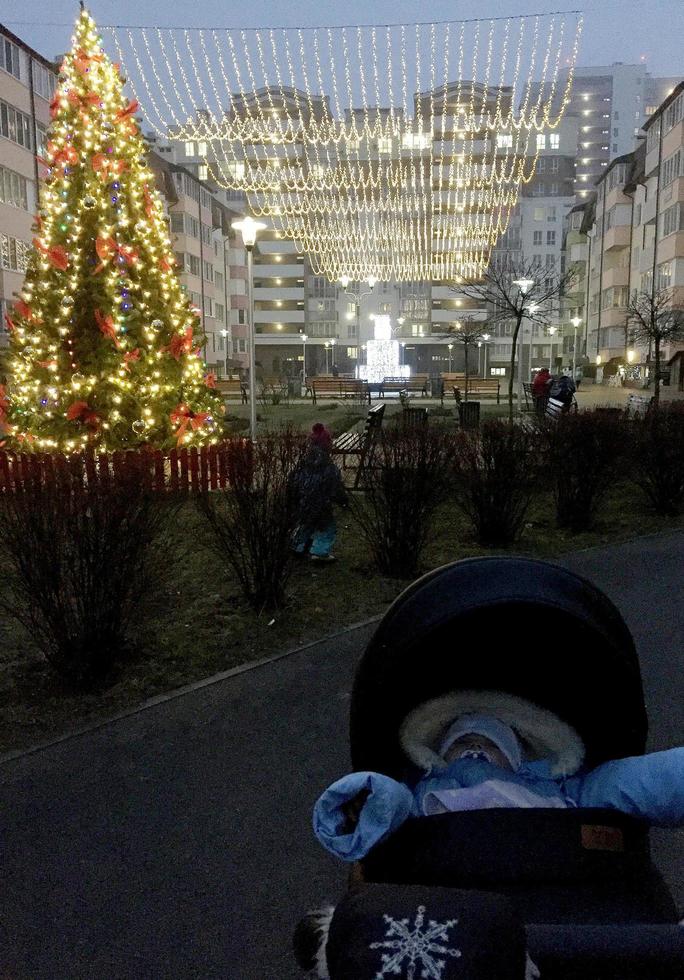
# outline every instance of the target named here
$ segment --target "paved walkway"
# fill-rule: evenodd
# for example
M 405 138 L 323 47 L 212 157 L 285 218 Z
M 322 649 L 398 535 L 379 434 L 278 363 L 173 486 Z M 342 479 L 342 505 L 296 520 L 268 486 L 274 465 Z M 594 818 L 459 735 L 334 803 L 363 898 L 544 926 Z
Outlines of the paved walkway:
M 307 907 L 340 895 L 346 871 L 316 845 L 310 830 L 311 806 L 323 786 L 348 768 L 346 740 L 349 691 L 354 665 L 372 630 L 366 627 L 311 647 L 271 665 L 251 670 L 22 758 L 0 765 L 0 975 L 14 980 L 208 978 L 227 980 L 293 980 L 298 976 L 289 950 L 293 923 Z M 654 749 L 684 741 L 684 576 L 684 535 L 673 534 L 574 555 L 564 563 L 596 581 L 619 605 L 635 635 L 642 660 Z M 684 902 L 684 891 L 674 869 L 684 866 L 684 831 L 656 834 L 655 855 Z

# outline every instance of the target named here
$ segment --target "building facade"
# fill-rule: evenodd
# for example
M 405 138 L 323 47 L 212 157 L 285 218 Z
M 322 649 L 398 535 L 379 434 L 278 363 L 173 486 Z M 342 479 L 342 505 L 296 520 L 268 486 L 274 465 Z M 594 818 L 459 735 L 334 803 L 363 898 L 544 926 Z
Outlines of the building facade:
M 43 150 L 46 131 L 50 121 L 49 105 L 56 83 L 56 66 L 40 55 L 0 24 L 0 320 L 1 324 L 0 345 L 8 346 L 4 316 L 21 287 L 31 247 L 33 215 L 37 212 L 40 175 L 38 157 Z

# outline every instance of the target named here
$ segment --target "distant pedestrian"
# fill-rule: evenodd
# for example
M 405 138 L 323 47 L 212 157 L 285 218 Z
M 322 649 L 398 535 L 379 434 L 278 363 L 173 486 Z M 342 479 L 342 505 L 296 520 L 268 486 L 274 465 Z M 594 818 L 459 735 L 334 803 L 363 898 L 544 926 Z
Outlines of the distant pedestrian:
M 339 377 L 339 369 L 337 365 L 333 363 L 331 370 L 332 375 L 335 379 Z
M 532 384 L 532 396 L 535 410 L 538 415 L 543 415 L 545 411 L 549 396 L 549 392 L 553 379 L 548 368 L 544 367 L 537 372 Z
M 313 562 L 332 562 L 336 558 L 331 552 L 336 536 L 333 504 L 347 506 L 347 498 L 339 468 L 333 462 L 331 456 L 333 441 L 330 433 L 322 423 L 317 422 L 313 426 L 304 458 L 293 478 L 299 512 L 299 523 L 295 533 L 293 548 L 297 554 L 304 555 L 308 552 Z
M 549 397 L 561 402 L 563 406 L 563 412 L 568 412 L 573 402 L 576 389 L 574 380 L 568 375 L 563 373 L 553 379 L 549 392 Z

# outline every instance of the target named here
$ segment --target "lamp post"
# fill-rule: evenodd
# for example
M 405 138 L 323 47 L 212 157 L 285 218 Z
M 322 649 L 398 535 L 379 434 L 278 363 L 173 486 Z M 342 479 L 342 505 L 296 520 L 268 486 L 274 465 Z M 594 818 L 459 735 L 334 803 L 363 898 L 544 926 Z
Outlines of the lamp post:
M 306 342 L 308 338 L 306 334 L 303 332 L 301 336 L 303 345 L 303 357 L 302 380 L 302 393 L 305 397 L 306 391 L 306 378 L 307 380 L 306 371 Z
M 490 338 L 490 334 L 486 333 L 482 333 L 482 340 L 484 345 L 483 364 L 483 377 L 486 378 L 487 376 L 487 343 Z
M 246 216 L 239 221 L 232 223 L 233 228 L 240 231 L 247 252 L 248 266 L 248 308 L 249 330 L 249 389 L 250 411 L 250 435 L 252 442 L 256 441 L 257 422 L 256 415 L 256 371 L 254 310 L 253 289 L 253 249 L 256 242 L 257 233 L 267 227 L 263 222 L 256 221 L 250 216 Z
M 576 316 L 570 319 L 574 329 L 573 338 L 573 349 L 572 372 L 572 377 L 574 383 L 576 374 L 576 350 L 577 330 L 582 321 L 580 317 Z
M 330 344 L 332 349 L 331 358 L 331 371 L 333 366 L 334 366 L 336 362 L 334 350 L 336 343 L 336 338 L 331 338 Z
M 553 337 L 557 329 L 554 325 L 549 327 L 550 343 L 549 368 L 549 372 L 552 373 L 553 363 Z
M 448 362 L 449 366 L 449 373 L 451 373 L 452 369 L 452 355 L 453 345 L 454 344 L 450 343 L 446 346 L 448 346 L 449 353 L 448 358 L 449 358 Z
M 523 364 L 522 355 L 524 325 L 523 327 L 524 308 L 523 304 L 518 315 L 518 319 L 520 326 L 520 342 L 518 352 L 518 368 L 517 389 L 518 411 L 522 413 L 522 396 L 523 392 L 522 385 L 522 368 Z M 534 284 L 534 280 L 524 277 L 513 281 L 513 284 L 518 286 L 521 294 L 524 298 Z
M 405 363 L 405 349 L 406 345 L 405 341 L 400 341 L 400 351 L 401 357 L 400 362 L 400 366 L 404 367 Z
M 324 346 L 325 347 L 326 369 L 326 375 L 330 373 L 329 364 L 329 355 L 330 345 L 327 341 Z

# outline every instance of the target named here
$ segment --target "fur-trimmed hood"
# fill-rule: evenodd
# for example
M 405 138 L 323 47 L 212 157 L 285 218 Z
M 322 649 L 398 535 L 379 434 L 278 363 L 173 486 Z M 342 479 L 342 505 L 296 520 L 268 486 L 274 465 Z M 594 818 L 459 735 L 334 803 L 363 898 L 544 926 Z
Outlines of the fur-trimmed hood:
M 523 698 L 498 691 L 456 691 L 423 703 L 409 713 L 400 727 L 400 739 L 403 750 L 411 761 L 425 771 L 435 768 L 444 768 L 447 764 L 437 753 L 437 747 L 450 724 L 462 714 L 480 713 L 489 714 L 512 727 L 521 740 L 527 759 L 553 758 L 552 771 L 553 776 L 569 776 L 577 772 L 583 762 L 585 751 L 582 740 L 574 729 L 551 712 Z

